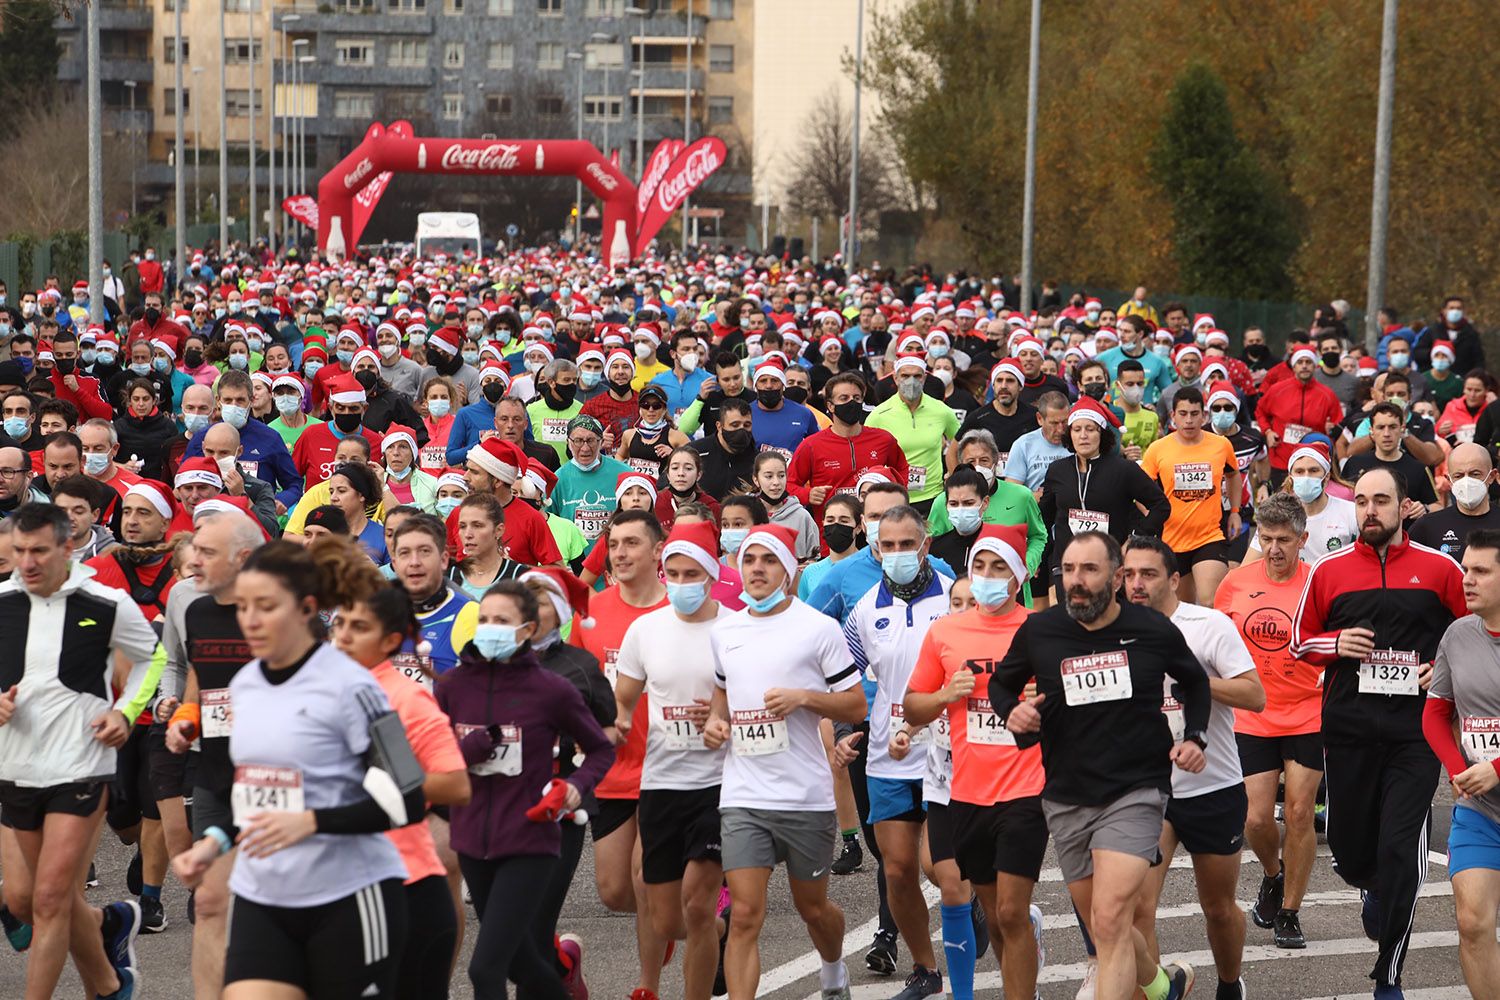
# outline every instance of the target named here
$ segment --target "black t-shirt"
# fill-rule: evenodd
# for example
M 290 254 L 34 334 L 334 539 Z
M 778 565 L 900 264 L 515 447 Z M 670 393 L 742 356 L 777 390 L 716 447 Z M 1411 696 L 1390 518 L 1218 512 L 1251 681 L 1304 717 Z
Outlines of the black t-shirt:
M 232 721 L 232 707 L 228 701 L 228 688 L 235 675 L 253 657 L 239 627 L 234 604 L 220 604 L 210 595 L 204 595 L 189 605 L 184 614 L 184 644 L 189 664 L 197 675 L 202 720 L 199 762 L 195 784 L 227 795 L 233 783 L 233 765 L 229 755 L 228 735 L 211 737 L 207 735 L 215 724 L 210 717 L 215 713 L 226 714 Z
M 970 430 L 983 429 L 991 433 L 1001 454 L 1000 468 L 1004 469 L 1004 461 L 1016 439 L 1038 427 L 1037 412 L 1031 405 L 1018 403 L 1014 414 L 1009 416 L 1002 414 L 992 405 L 986 405 L 969 412 L 961 424 L 959 435 L 960 441 Z
M 1437 497 L 1426 466 L 1404 451 L 1393 461 L 1384 461 L 1377 458 L 1375 452 L 1371 451 L 1353 457 L 1347 460 L 1342 469 L 1343 478 L 1353 484 L 1363 473 L 1377 467 L 1383 467 L 1403 475 L 1410 498 L 1425 504 L 1436 503 Z
M 703 400 L 703 404 L 700 410 L 700 424 L 704 437 L 710 437 L 717 433 L 723 405 L 728 396 L 722 389 L 714 388 Z M 745 386 L 735 397 L 748 404 L 756 400 L 755 391 Z
M 1476 515 L 1464 514 L 1456 505 L 1423 516 L 1414 522 L 1408 532 L 1411 539 L 1418 543 L 1445 553 L 1457 561 L 1462 561 L 1469 533 L 1479 529 L 1500 529 L 1500 508 L 1492 503 L 1484 514 Z
M 1072 395 L 1066 383 L 1057 376 L 1043 374 L 1036 383 L 1028 382 L 1024 384 L 1019 394 L 1019 401 L 1027 405 L 1034 406 L 1037 400 L 1043 395 L 1049 392 L 1058 392 L 1067 400 L 1071 402 Z
M 982 404 L 967 390 L 959 388 L 954 390 L 943 400 L 955 413 L 961 425 L 969 413 L 978 410 Z

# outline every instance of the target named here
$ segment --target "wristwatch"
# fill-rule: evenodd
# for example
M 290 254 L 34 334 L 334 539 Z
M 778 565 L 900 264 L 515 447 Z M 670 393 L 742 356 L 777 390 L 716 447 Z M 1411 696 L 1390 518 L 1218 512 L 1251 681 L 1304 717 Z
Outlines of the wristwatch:
M 1184 733 L 1183 741 L 1196 743 L 1201 749 L 1206 752 L 1207 746 L 1207 741 L 1205 732 L 1201 730 L 1191 730 Z

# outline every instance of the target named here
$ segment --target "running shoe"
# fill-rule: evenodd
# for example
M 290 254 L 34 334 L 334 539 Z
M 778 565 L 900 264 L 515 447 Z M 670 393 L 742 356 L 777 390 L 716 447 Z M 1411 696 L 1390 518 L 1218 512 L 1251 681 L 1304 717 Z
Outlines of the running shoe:
M 0 926 L 3 926 L 7 939 L 15 951 L 24 952 L 29 948 L 32 938 L 32 925 L 21 922 L 4 906 L 0 904 Z
M 637 987 L 629 994 L 629 1000 L 659 1000 L 658 995 L 652 991 L 642 987 Z
M 1043 940 L 1043 914 L 1037 905 L 1031 904 L 1028 911 L 1029 919 L 1036 946 L 1038 972 L 1045 967 L 1046 955 Z
M 897 945 L 897 937 L 893 932 L 877 931 L 873 942 L 865 956 L 866 965 L 869 970 L 883 976 L 893 975 L 896 969 Z
M 84 886 L 85 890 L 97 888 L 99 883 L 95 864 L 91 862 L 89 867 Z
M 724 921 L 724 929 L 719 938 L 718 947 L 718 961 L 712 993 L 715 997 L 727 995 L 728 989 L 724 971 L 724 958 L 732 912 L 732 904 L 726 902 L 719 914 L 720 918 Z M 721 902 L 725 901 L 727 897 L 721 894 Z
M 135 940 L 140 931 L 142 920 L 141 909 L 136 902 L 128 900 L 108 904 L 104 909 L 104 917 L 101 929 L 106 955 L 112 967 L 119 973 L 136 969 Z
M 891 1000 L 919 1000 L 931 996 L 942 996 L 944 992 L 943 979 L 939 972 L 927 969 L 915 964 L 913 973 L 906 979 L 902 991 L 895 995 Z
M 1251 917 L 1257 927 L 1268 929 L 1272 928 L 1277 913 L 1280 909 L 1284 898 L 1284 869 L 1276 877 L 1263 876 L 1256 902 L 1251 911 Z
M 1374 989 L 1374 1000 L 1404 1000 L 1404 993 L 1399 985 L 1377 985 Z
M 1242 978 L 1232 983 L 1219 982 L 1216 994 L 1215 1000 L 1247 1000 L 1248 992 Z
M 975 952 L 976 962 L 987 954 L 990 947 L 990 938 L 988 927 L 987 917 L 976 894 L 971 897 L 971 921 L 975 938 Z
M 863 850 L 857 838 L 852 837 L 843 840 L 841 852 L 839 856 L 833 863 L 830 870 L 833 875 L 843 876 L 857 872 L 862 869 L 863 859 Z
M 137 977 L 132 969 L 118 969 L 117 974 L 121 986 L 114 993 L 99 997 L 99 1000 L 132 1000 L 136 993 Z
M 1181 961 L 1175 961 L 1164 967 L 1169 977 L 1169 990 L 1165 1000 L 1182 1000 L 1190 993 L 1194 983 L 1195 977 L 1194 971 L 1190 965 Z
M 846 985 L 841 987 L 822 989 L 819 995 L 821 1000 L 851 1000 L 850 988 Z
M 1085 975 L 1079 989 L 1075 995 L 1075 1000 L 1095 1000 L 1096 993 L 1097 965 L 1097 959 L 1091 956 L 1087 961 Z
M 139 847 L 127 868 L 126 878 L 128 894 L 135 896 L 140 896 L 143 888 L 143 857 Z
M 583 944 L 581 938 L 574 934 L 563 934 L 558 939 L 557 951 L 567 971 L 563 977 L 563 983 L 571 1000 L 588 1000 L 589 994 L 582 969 Z
M 168 921 L 165 915 L 163 905 L 159 897 L 141 897 L 139 901 L 142 917 L 141 933 L 159 933 L 167 929 Z
M 1276 914 L 1274 926 L 1274 943 L 1277 948 L 1297 950 L 1306 949 L 1306 940 L 1300 925 L 1299 915 L 1297 911 L 1282 909 Z
M 1361 897 L 1362 905 L 1361 918 L 1365 935 L 1372 941 L 1378 941 L 1380 937 L 1381 925 L 1378 896 L 1374 891 L 1361 890 Z

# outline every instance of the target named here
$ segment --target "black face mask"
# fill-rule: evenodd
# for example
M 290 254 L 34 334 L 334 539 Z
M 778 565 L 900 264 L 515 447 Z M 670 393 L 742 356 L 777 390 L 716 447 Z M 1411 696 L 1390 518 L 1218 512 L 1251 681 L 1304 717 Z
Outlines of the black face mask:
M 55 369 L 59 374 L 66 375 L 73 373 L 76 366 L 76 359 L 56 359 L 55 364 Z
M 1100 400 L 1104 397 L 1107 386 L 1105 383 L 1091 383 L 1080 387 L 1082 394 L 1096 400 Z
M 144 319 L 148 326 L 155 326 L 161 317 L 161 313 L 159 309 L 153 308 L 147 308 L 144 312 Z
M 367 393 L 372 392 L 378 383 L 379 377 L 375 372 L 367 370 L 363 370 L 355 373 L 355 379 Z
M 193 368 L 201 366 L 203 362 L 203 352 L 198 349 L 187 349 L 184 354 L 184 363 L 186 367 Z
M 450 376 L 456 373 L 463 363 L 461 356 L 456 354 L 450 356 L 440 349 L 428 350 L 428 358 L 430 363 L 439 374 Z
M 545 391 L 553 409 L 567 409 L 574 403 L 577 387 L 575 383 L 565 385 L 554 385 L 545 387 Z
M 861 423 L 865 420 L 866 414 L 861 400 L 855 399 L 836 404 L 832 409 L 833 416 L 846 425 L 856 425 Z
M 733 430 L 723 431 L 722 435 L 724 442 L 729 449 L 735 452 L 742 452 L 750 448 L 753 443 L 752 431 L 748 429 L 741 428 Z
M 1333 352 L 1324 352 L 1320 357 L 1325 368 L 1333 369 L 1339 367 L 1341 356 L 1340 352 L 1335 351 Z
M 1268 354 L 1268 350 L 1266 346 L 1262 345 L 1250 345 L 1245 348 L 1245 353 L 1247 357 L 1256 360 L 1264 359 Z
M 759 389 L 756 394 L 758 400 L 764 409 L 775 409 L 781 405 L 784 394 L 782 389 Z
M 484 385 L 482 389 L 482 393 L 487 401 L 495 405 L 504 396 L 505 390 L 505 386 L 502 382 L 495 380 Z
M 336 428 L 342 433 L 351 434 L 359 430 L 362 422 L 362 413 L 338 413 L 333 415 L 333 421 Z
M 800 404 L 807 401 L 809 393 L 808 389 L 800 386 L 788 387 L 785 391 L 785 397 Z
M 832 551 L 841 552 L 848 550 L 855 542 L 855 530 L 853 526 L 835 523 L 825 526 L 823 530 L 824 539 Z

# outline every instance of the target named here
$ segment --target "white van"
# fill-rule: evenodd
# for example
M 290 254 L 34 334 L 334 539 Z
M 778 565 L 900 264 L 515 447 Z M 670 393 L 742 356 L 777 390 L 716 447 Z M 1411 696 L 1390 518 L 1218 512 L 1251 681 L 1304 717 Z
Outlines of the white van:
M 482 254 L 482 243 L 478 216 L 472 213 L 454 212 L 425 212 L 419 214 L 415 242 L 417 255 L 429 258 L 438 253 L 444 253 L 451 257 L 458 257 L 465 249 L 476 256 Z

